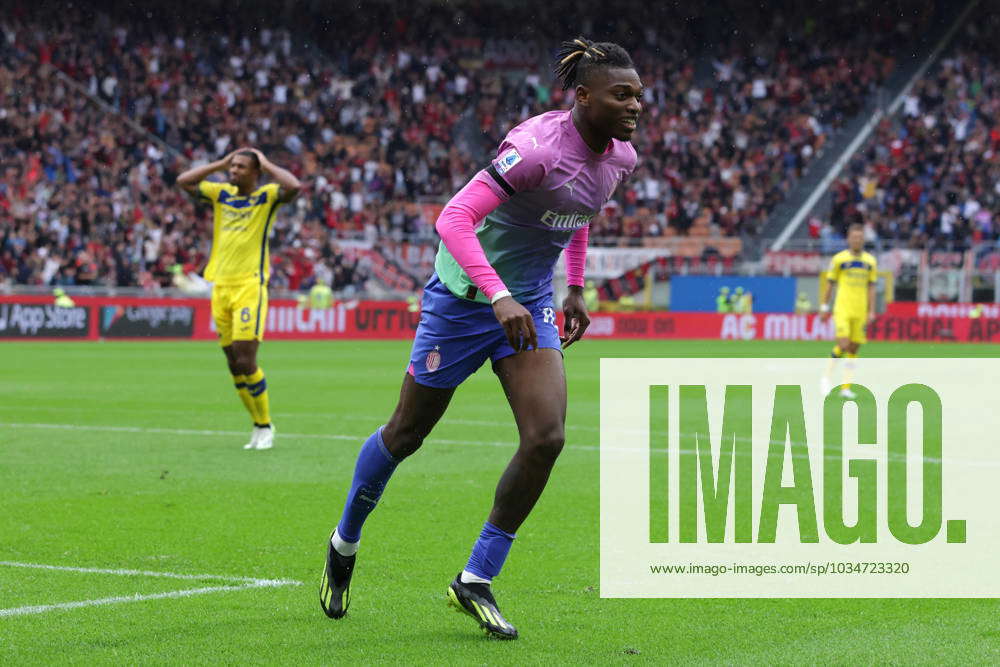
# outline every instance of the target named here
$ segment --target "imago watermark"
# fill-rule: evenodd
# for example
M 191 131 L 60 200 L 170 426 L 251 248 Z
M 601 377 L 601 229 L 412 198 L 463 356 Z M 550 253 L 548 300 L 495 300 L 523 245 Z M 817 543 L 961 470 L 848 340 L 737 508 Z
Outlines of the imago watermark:
M 1000 359 L 861 359 L 852 370 L 825 359 L 602 359 L 601 366 L 601 595 L 607 597 L 823 597 L 1000 596 L 1000 568 L 994 567 L 1000 539 L 1000 410 L 993 406 Z

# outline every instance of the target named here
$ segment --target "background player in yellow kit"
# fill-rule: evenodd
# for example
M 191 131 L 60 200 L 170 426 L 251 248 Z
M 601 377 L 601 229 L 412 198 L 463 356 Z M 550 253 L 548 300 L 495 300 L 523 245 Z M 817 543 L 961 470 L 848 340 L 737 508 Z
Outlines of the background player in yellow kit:
M 251 438 L 243 449 L 267 449 L 273 446 L 274 429 L 270 419 L 268 392 L 263 370 L 257 366 L 256 354 L 265 329 L 267 306 L 267 287 L 270 266 L 268 238 L 278 206 L 293 200 L 302 188 L 299 180 L 288 171 L 275 165 L 256 149 L 240 149 L 215 162 L 188 170 L 177 177 L 177 184 L 197 200 L 213 206 L 214 228 L 211 256 L 205 271 L 205 279 L 212 282 L 212 314 L 237 392 L 254 422 Z M 228 183 L 203 180 L 212 173 L 224 170 L 228 172 Z M 274 181 L 258 187 L 262 172 Z
M 847 237 L 848 249 L 838 253 L 832 257 L 827 273 L 829 288 L 819 310 L 824 318 L 830 311 L 830 302 L 835 292 L 836 298 L 833 308 L 836 344 L 831 355 L 834 360 L 845 358 L 844 380 L 840 394 L 846 398 L 854 398 L 854 394 L 849 387 L 860 345 L 867 342 L 865 328 L 875 317 L 875 292 L 877 277 L 877 263 L 875 257 L 864 250 L 864 227 L 860 224 L 850 225 Z

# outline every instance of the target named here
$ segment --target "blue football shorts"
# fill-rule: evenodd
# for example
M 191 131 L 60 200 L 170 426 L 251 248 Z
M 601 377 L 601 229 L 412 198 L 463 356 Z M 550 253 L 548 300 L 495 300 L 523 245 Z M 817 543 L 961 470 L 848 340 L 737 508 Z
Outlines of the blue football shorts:
M 496 318 L 491 305 L 457 297 L 443 284 L 435 273 L 426 285 L 423 293 L 421 318 L 414 339 L 408 370 L 418 384 L 439 388 L 454 388 L 479 369 L 488 358 L 494 363 L 516 353 L 507 340 L 506 333 Z M 521 304 L 531 313 L 535 323 L 539 348 L 550 348 L 562 351 L 552 294 Z

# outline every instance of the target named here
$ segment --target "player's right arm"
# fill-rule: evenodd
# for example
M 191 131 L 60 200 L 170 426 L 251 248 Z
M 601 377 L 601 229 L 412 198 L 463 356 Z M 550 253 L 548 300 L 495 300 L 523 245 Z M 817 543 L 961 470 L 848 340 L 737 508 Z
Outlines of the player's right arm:
M 504 329 L 509 343 L 514 350 L 520 351 L 528 346 L 537 347 L 537 334 L 531 313 L 515 300 L 489 261 L 475 233 L 475 225 L 501 204 L 500 198 L 485 184 L 474 178 L 451 199 L 441 212 L 435 226 L 445 246 L 479 290 L 491 300 L 495 316 Z
M 478 289 L 491 301 L 496 318 L 504 329 L 510 346 L 517 351 L 537 347 L 537 333 L 531 313 L 515 300 L 489 261 L 475 232 L 475 225 L 517 192 L 530 190 L 539 186 L 546 170 L 546 153 L 531 154 L 525 148 L 516 146 L 509 137 L 501 145 L 497 158 L 485 169 L 481 171 L 449 201 L 438 218 L 435 226 L 445 246 Z
M 231 159 L 240 149 L 238 149 L 221 159 L 201 166 L 192 168 L 180 174 L 176 180 L 176 184 L 180 187 L 192 197 L 196 199 L 200 198 L 199 184 L 212 173 L 226 169 Z
M 829 279 L 826 293 L 822 303 L 820 304 L 819 313 L 822 318 L 829 317 L 831 310 L 831 306 L 837 287 L 837 283 L 834 279 Z

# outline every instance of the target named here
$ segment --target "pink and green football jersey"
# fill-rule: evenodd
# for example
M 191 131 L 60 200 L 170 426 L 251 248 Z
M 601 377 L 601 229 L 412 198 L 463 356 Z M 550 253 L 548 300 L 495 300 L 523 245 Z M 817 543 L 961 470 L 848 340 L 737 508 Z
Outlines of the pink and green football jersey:
M 588 147 L 573 123 L 570 111 L 553 111 L 530 118 L 509 132 L 491 165 L 473 178 L 484 183 L 501 199 L 502 204 L 477 224 L 476 234 L 489 262 L 517 301 L 529 301 L 552 294 L 553 267 L 575 232 L 588 224 L 610 198 L 619 184 L 630 176 L 636 164 L 637 154 L 631 143 L 612 139 L 605 153 L 597 154 Z M 487 303 L 488 299 L 480 292 L 442 242 L 435 261 L 436 274 L 454 295 Z

